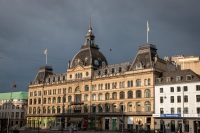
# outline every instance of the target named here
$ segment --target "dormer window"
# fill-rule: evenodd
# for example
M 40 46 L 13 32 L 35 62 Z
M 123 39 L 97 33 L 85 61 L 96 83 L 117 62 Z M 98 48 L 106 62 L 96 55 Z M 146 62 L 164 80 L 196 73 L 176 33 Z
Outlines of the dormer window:
M 156 80 L 156 84 L 157 82 L 158 84 L 161 83 L 161 78 L 157 78 Z
M 176 82 L 182 81 L 181 80 L 181 76 L 176 76 Z
M 167 83 L 171 82 L 171 77 L 167 77 L 166 80 Z
M 192 80 L 192 76 L 191 75 L 187 75 L 186 78 L 187 81 L 191 81 Z

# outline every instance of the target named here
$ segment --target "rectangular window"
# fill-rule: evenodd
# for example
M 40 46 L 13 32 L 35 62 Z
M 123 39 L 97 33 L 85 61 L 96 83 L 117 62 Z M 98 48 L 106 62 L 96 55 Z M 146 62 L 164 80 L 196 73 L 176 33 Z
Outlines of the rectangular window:
M 180 76 L 176 76 L 176 82 L 177 82 L 181 81 L 181 77 Z
M 174 96 L 171 96 L 170 99 L 171 103 L 174 103 Z
M 181 103 L 181 96 L 177 96 L 177 103 Z
M 160 103 L 163 103 L 163 97 L 160 97 Z
M 184 113 L 187 114 L 188 114 L 188 107 L 185 107 L 184 109 Z
M 200 91 L 200 85 L 196 85 L 196 91 Z
M 184 102 L 187 103 L 188 101 L 188 96 L 186 95 L 184 95 Z
M 162 108 L 160 108 L 160 114 L 164 114 L 164 109 Z
M 177 108 L 177 114 L 181 114 L 181 108 Z
M 163 93 L 163 88 L 160 88 L 160 93 Z
M 187 75 L 186 78 L 187 81 L 191 81 L 192 80 L 192 76 L 191 75 Z
M 197 114 L 200 114 L 200 107 L 197 107 Z
M 175 114 L 174 108 L 171 108 L 171 114 Z
M 196 95 L 196 102 L 200 102 L 200 95 Z
M 181 92 L 181 87 L 179 85 L 177 88 L 177 92 Z
M 170 87 L 170 91 L 173 92 L 174 92 L 174 87 Z
M 158 84 L 161 83 L 161 78 L 157 78 L 156 81 Z
M 166 79 L 166 83 L 172 82 L 171 81 L 171 77 L 167 77 Z
M 188 87 L 186 86 L 182 87 L 184 88 L 184 91 L 188 91 Z

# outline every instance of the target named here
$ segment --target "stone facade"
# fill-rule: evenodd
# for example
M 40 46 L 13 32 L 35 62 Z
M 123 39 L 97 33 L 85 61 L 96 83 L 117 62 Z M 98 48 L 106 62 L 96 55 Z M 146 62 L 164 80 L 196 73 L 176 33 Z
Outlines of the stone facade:
M 132 63 L 124 63 L 109 65 L 104 55 L 99 51 L 99 47 L 95 43 L 94 39 L 95 37 L 92 31 L 91 25 L 90 24 L 86 37 L 85 43 L 71 61 L 69 61 L 67 72 L 60 74 L 53 74 L 53 70 L 51 66 L 45 66 L 41 67 L 33 82 L 29 86 L 28 112 L 27 119 L 28 126 L 31 127 L 51 128 L 55 127 L 62 128 L 66 128 L 73 124 L 83 129 L 90 130 L 119 130 L 123 129 L 138 130 L 142 129 L 150 130 L 154 129 L 154 120 L 152 116 L 154 112 L 154 93 L 155 79 L 164 71 L 175 70 L 175 66 L 172 64 L 159 58 L 157 51 L 156 46 L 151 44 L 147 44 L 139 46 L 138 52 Z

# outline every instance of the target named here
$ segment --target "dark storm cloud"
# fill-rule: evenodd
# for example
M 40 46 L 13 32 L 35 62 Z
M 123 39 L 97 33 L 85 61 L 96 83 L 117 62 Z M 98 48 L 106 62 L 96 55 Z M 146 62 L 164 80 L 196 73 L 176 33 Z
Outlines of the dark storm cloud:
M 96 41 L 102 51 L 108 60 L 110 64 L 119 63 L 133 60 L 137 52 L 138 46 L 146 43 L 146 21 L 149 20 L 150 27 L 149 38 L 149 42 L 155 44 L 158 49 L 159 57 L 170 56 L 178 54 L 199 56 L 200 43 L 200 11 L 199 7 L 200 2 L 197 0 L 192 1 L 184 0 L 180 0 L 176 1 L 172 0 L 165 1 L 155 0 L 142 0 L 138 1 L 130 0 L 119 1 L 113 0 L 61 0 L 57 1 L 53 0 L 23 0 L 13 1 L 1 0 L 0 4 L 0 86 L 1 92 L 9 91 L 10 85 L 13 81 L 17 81 L 18 86 L 16 90 L 26 90 L 29 82 L 34 79 L 40 66 L 45 65 L 45 56 L 43 53 L 46 48 L 48 48 L 48 64 L 53 66 L 55 73 L 62 73 L 66 71 L 67 67 L 67 62 L 72 59 L 75 54 L 79 51 L 81 45 L 84 44 L 86 34 L 88 27 L 88 23 L 90 16 L 92 19 L 92 26 Z

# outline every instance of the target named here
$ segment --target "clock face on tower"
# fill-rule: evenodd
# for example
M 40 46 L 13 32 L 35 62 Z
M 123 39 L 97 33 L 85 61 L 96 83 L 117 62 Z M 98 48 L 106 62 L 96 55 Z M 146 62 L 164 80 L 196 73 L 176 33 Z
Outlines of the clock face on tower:
M 99 61 L 98 60 L 94 60 L 94 64 L 97 66 L 99 66 Z

